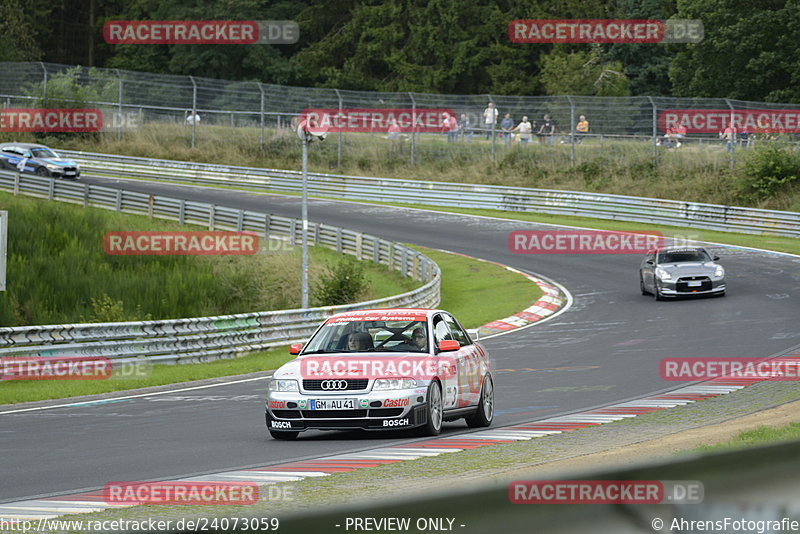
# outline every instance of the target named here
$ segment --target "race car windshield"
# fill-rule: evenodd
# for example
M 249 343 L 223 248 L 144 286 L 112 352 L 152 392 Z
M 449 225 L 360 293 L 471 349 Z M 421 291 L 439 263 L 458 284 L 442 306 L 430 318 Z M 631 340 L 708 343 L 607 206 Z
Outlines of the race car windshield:
M 704 250 L 679 250 L 677 251 L 670 251 L 659 253 L 658 258 L 658 264 L 668 263 L 695 262 L 707 262 L 712 260 Z
M 59 157 L 56 153 L 49 149 L 45 148 L 32 148 L 31 151 L 33 158 L 57 158 Z
M 370 321 L 355 320 L 351 321 L 335 321 L 327 323 L 315 334 L 301 354 L 313 354 L 343 352 L 415 352 L 428 353 L 428 331 L 426 322 L 421 320 L 403 321 Z

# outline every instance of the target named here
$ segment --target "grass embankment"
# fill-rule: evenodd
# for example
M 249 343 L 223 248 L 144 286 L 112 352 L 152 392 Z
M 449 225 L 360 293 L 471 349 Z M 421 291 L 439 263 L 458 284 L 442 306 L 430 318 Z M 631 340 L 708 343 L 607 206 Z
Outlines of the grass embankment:
M 762 157 L 759 149 L 739 149 L 735 154 L 735 169 L 729 169 L 730 157 L 721 143 L 686 142 L 680 149 L 659 149 L 657 167 L 653 168 L 652 144 L 645 141 L 631 141 L 590 139 L 575 147 L 575 166 L 570 165 L 571 146 L 567 144 L 516 146 L 508 148 L 498 139 L 496 163 L 492 161 L 490 142 L 476 135 L 469 143 L 448 144 L 441 136 L 425 135 L 420 138 L 415 151 L 416 165 L 410 164 L 410 141 L 400 151 L 393 150 L 382 134 L 343 134 L 342 161 L 338 168 L 338 134 L 333 134 L 309 151 L 309 164 L 312 171 L 360 175 L 586 191 L 800 211 L 800 158 Z M 295 169 L 299 167 L 301 147 L 294 133 L 288 130 L 266 130 L 264 150 L 260 144 L 259 128 L 204 125 L 198 129 L 195 149 L 190 149 L 191 129 L 181 124 L 148 124 L 118 140 L 115 132 L 92 137 L 40 138 L 53 147 L 146 157 L 276 168 Z M 14 134 L 14 140 L 35 140 L 28 134 Z M 0 134 L 0 141 L 11 140 L 11 134 Z
M 796 441 L 800 440 L 800 423 L 792 423 L 785 426 L 776 428 L 764 426 L 755 429 L 742 432 L 728 441 L 716 444 L 697 447 L 693 452 L 709 453 L 718 452 L 736 449 L 774 444 L 787 441 Z
M 9 210 L 8 290 L 0 294 L 0 322 L 3 326 L 158 319 L 216 315 L 300 307 L 299 250 L 276 241 L 262 244 L 260 252 L 254 255 L 232 256 L 121 256 L 105 254 L 103 244 L 104 233 L 111 231 L 199 230 L 188 226 L 92 208 L 85 209 L 71 205 L 0 193 L 0 208 Z M 381 267 L 364 261 L 369 287 L 360 297 L 365 300 L 409 291 L 420 284 Z M 313 302 L 315 284 L 321 274 L 343 256 L 322 247 L 313 247 L 310 263 L 310 276 Z
M 537 286 L 521 276 L 496 265 L 420 247 L 416 247 L 439 264 L 442 269 L 441 307 L 452 312 L 466 328 L 474 328 L 495 319 L 502 318 L 528 307 L 542 295 Z M 290 359 L 286 347 L 280 347 L 269 351 L 256 353 L 239 358 L 199 364 L 173 366 L 159 365 L 148 368 L 149 376 L 141 378 L 114 378 L 98 381 L 19 381 L 5 382 L 0 389 L 0 404 L 9 404 L 39 400 L 64 398 L 117 391 L 257 372 L 276 368 Z M 383 277 L 377 275 L 373 279 L 376 283 Z

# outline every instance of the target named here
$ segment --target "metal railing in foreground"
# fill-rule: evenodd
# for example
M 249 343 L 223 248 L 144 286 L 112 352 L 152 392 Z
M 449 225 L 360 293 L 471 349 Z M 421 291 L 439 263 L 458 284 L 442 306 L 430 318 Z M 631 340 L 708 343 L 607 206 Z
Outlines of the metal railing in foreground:
M 405 246 L 370 235 L 323 224 L 309 223 L 308 235 L 312 242 L 358 258 L 379 263 L 422 282 L 422 286 L 407 293 L 370 301 L 338 306 L 247 313 L 223 316 L 115 323 L 73 324 L 0 328 L 0 356 L 107 357 L 118 363 L 135 360 L 146 360 L 153 363 L 188 363 L 233 357 L 308 338 L 324 319 L 339 311 L 377 307 L 436 307 L 440 298 L 440 270 L 434 262 L 422 254 Z M 253 231 L 267 238 L 287 239 L 298 244 L 302 238 L 302 222 L 294 219 L 234 208 L 60 180 L 0 171 L 0 190 L 59 201 L 170 220 L 206 227 L 212 230 Z M 9 285 L 13 285 L 13 273 L 9 273 Z
M 341 199 L 486 209 L 579 216 L 733 232 L 800 237 L 800 213 L 620 195 L 499 186 L 309 173 L 309 194 Z M 80 162 L 88 172 L 117 177 L 130 177 L 208 185 L 241 187 L 295 193 L 302 191 L 299 171 L 294 171 L 186 162 L 69 151 L 60 151 Z

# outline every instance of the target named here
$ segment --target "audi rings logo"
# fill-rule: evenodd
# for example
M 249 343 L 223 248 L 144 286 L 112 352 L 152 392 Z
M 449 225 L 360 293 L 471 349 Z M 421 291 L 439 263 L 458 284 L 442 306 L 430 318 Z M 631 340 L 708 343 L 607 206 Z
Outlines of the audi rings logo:
M 323 380 L 320 386 L 322 390 L 343 390 L 347 389 L 347 380 Z

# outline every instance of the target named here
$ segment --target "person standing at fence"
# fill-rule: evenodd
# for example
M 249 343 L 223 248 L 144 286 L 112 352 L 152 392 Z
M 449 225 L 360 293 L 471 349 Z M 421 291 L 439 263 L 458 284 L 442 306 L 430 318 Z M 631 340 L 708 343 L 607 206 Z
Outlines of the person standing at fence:
M 460 118 L 461 120 L 459 127 L 459 132 L 463 140 L 468 143 L 471 139 L 473 133 L 472 129 L 472 125 L 470 119 L 468 115 L 462 113 Z
M 511 117 L 510 113 L 506 113 L 503 119 L 500 124 L 504 141 L 505 146 L 508 147 L 510 146 L 513 135 L 512 130 L 514 127 L 514 122 Z
M 737 133 L 736 129 L 729 125 L 725 129 L 725 130 L 719 133 L 719 137 L 726 140 L 726 151 L 730 152 L 735 150 L 735 145 Z
M 452 143 L 456 141 L 458 133 L 458 124 L 456 118 L 448 113 L 444 111 L 443 118 L 442 127 L 443 131 L 447 132 L 448 138 L 448 142 Z
M 199 115 L 194 111 L 187 111 L 186 123 L 189 125 L 197 124 L 199 125 L 201 119 Z
M 555 121 L 551 119 L 549 114 L 544 114 L 543 122 L 539 129 L 538 133 L 543 137 L 545 144 L 553 144 L 556 130 L 556 126 Z
M 532 133 L 532 126 L 529 121 L 527 116 L 523 116 L 522 121 L 515 127 L 510 131 L 514 132 L 518 132 L 521 146 L 529 143 L 531 139 Z
M 392 119 L 392 121 L 388 129 L 388 135 L 387 137 L 390 141 L 391 145 L 391 151 L 393 152 L 397 151 L 399 147 L 401 127 L 396 119 Z
M 486 139 L 489 139 L 496 124 L 498 116 L 498 111 L 492 102 L 489 102 L 486 108 L 483 113 L 484 121 L 484 126 L 486 130 Z
M 575 142 L 578 144 L 582 143 L 583 138 L 589 134 L 589 123 L 586 119 L 584 115 L 579 115 L 579 121 L 576 125 L 575 130 Z

